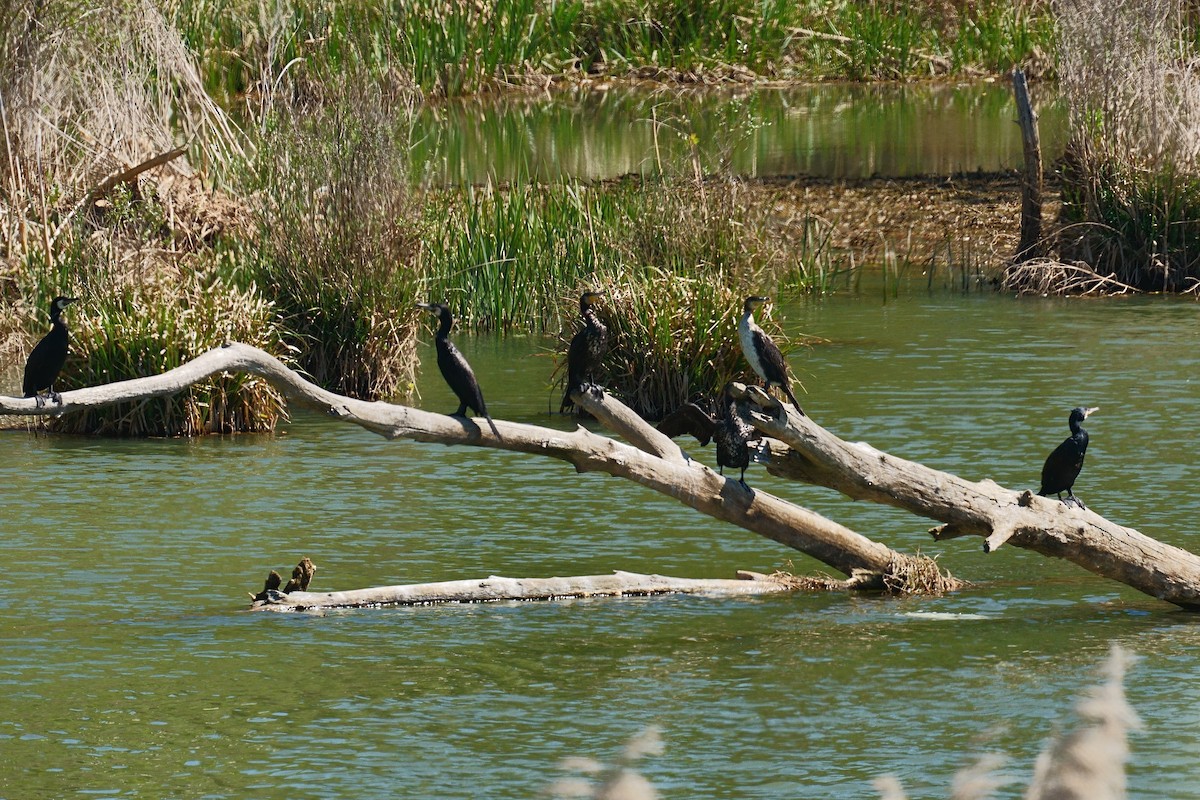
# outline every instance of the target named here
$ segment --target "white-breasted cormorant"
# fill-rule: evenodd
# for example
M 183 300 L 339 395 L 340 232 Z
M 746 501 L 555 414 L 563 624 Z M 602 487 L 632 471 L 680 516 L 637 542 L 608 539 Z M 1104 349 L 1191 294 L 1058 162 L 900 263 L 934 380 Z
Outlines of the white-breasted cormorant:
M 40 391 L 48 388 L 48 397 L 58 405 L 62 404 L 61 396 L 54 390 L 53 386 L 67 358 L 69 342 L 68 328 L 62 317 L 63 310 L 78 299 L 64 296 L 55 296 L 50 305 L 51 330 L 35 345 L 28 358 L 25 368 L 23 382 L 23 394 L 25 398 L 34 397 L 39 408 L 46 403 Z
M 764 385 L 768 390 L 773 385 L 780 386 L 797 411 L 803 416 L 805 412 L 799 405 L 791 389 L 786 363 L 778 347 L 756 323 L 753 317 L 753 312 L 756 307 L 768 301 L 768 297 L 750 296 L 744 301 L 744 312 L 738 324 L 739 337 L 745 357 L 756 374 L 764 381 Z
M 749 441 L 761 438 L 756 429 L 745 421 L 731 392 L 732 384 L 726 384 L 717 398 L 717 418 L 713 417 L 694 403 L 686 403 L 661 421 L 657 427 L 659 431 L 672 438 L 687 433 L 693 435 L 703 447 L 711 440 L 716 441 L 716 459 L 720 475 L 726 466 L 740 469 L 739 483 L 745 488 L 749 488 L 744 479 L 744 473 L 750 462 Z
M 437 315 L 439 319 L 439 326 L 435 340 L 438 367 L 443 377 L 460 402 L 459 408 L 450 416 L 466 417 L 468 407 L 478 416 L 482 414 L 486 418 L 494 434 L 499 438 L 499 433 L 487 410 L 480 387 L 471 367 L 465 358 L 448 337 L 453 324 L 453 317 L 447 306 L 437 303 L 417 303 L 418 307 L 426 309 Z
M 1065 440 L 1047 457 L 1041 473 L 1041 487 L 1038 494 L 1044 496 L 1054 493 L 1062 501 L 1062 492 L 1066 491 L 1067 499 L 1063 502 L 1068 505 L 1075 503 L 1079 508 L 1086 509 L 1085 505 L 1073 494 L 1072 488 L 1081 470 L 1089 441 L 1088 433 L 1080 424 L 1099 408 L 1076 407 L 1070 412 L 1069 421 L 1071 435 Z
M 594 383 L 594 374 L 601 364 L 608 348 L 607 328 L 599 319 L 592 307 L 595 300 L 605 293 L 596 291 L 587 291 L 582 294 L 579 301 L 581 317 L 584 325 L 571 339 L 567 356 L 567 381 L 559 412 L 564 413 L 575 406 L 571 395 L 586 383 Z

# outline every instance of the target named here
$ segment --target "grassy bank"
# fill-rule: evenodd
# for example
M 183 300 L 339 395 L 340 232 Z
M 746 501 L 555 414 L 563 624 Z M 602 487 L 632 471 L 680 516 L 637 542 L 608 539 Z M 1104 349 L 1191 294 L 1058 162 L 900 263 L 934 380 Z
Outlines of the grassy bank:
M 1053 41 L 1053 24 L 1041 1 L 954 3 L 926 0 L 917 3 L 724 0 L 699 4 L 667 0 L 502 0 L 480 4 L 454 0 L 427 0 L 382 6 L 311 0 L 268 11 L 251 0 L 173 0 L 168 6 L 189 47 L 201 56 L 205 84 L 213 94 L 227 98 L 271 95 L 280 84 L 311 88 L 350 68 L 366 68 L 383 81 L 434 96 L 454 96 L 554 78 L 619 77 L 702 83 L 751 80 L 889 80 L 1002 72 L 1016 64 L 1045 69 Z

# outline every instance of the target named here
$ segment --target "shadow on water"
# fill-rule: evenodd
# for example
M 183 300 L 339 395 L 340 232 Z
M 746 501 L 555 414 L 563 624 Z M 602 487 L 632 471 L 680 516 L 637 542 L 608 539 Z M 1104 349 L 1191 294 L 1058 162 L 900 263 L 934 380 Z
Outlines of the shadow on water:
M 490 180 L 604 179 L 631 173 L 692 172 L 694 159 L 704 173 L 721 170 L 748 177 L 802 174 L 824 178 L 899 177 L 1010 169 L 1021 165 L 1022 147 L 1011 90 L 1005 82 L 967 85 L 861 85 L 831 84 L 741 92 L 657 93 L 587 91 L 535 96 L 506 96 L 458 101 L 421 109 L 415 121 L 412 163 L 419 177 L 438 183 L 481 183 Z M 1062 113 L 1052 99 L 1038 103 L 1045 159 L 1050 160 L 1061 152 Z

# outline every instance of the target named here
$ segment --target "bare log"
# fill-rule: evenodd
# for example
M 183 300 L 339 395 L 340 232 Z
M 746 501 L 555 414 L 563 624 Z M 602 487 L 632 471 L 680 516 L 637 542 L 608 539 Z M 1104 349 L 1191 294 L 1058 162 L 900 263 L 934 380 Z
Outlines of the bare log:
M 1009 489 L 987 479 L 975 482 L 885 453 L 863 443 L 847 443 L 816 424 L 812 419 L 784 410 L 780 417 L 753 413 L 752 420 L 758 429 L 779 441 L 770 443 L 769 472 L 834 489 L 850 497 L 895 506 L 946 524 L 930 531 L 938 541 L 972 534 L 985 538 L 984 551 L 993 552 L 1004 543 L 1070 561 L 1086 569 L 1182 607 L 1200 610 L 1200 557 L 1105 519 L 1093 511 L 1074 508 L 1054 499 Z M 779 404 L 755 387 L 745 393 L 762 406 L 775 410 Z
M 34 399 L 0 397 L 0 414 L 60 414 L 138 399 L 172 394 L 213 375 L 226 372 L 247 372 L 264 378 L 292 400 L 356 424 L 385 437 L 496 448 L 553 457 L 571 463 L 578 472 L 601 472 L 628 479 L 667 495 L 699 511 L 734 524 L 804 552 L 845 575 L 875 574 L 885 586 L 905 586 L 915 582 L 943 592 L 963 585 L 948 575 L 943 577 L 929 558 L 899 553 L 822 516 L 758 489 L 748 490 L 694 460 L 617 401 L 603 392 L 577 392 L 574 399 L 598 418 L 615 425 L 620 433 L 653 453 L 580 428 L 569 432 L 495 419 L 495 431 L 480 427 L 474 420 L 437 414 L 386 402 L 369 402 L 345 397 L 313 385 L 263 350 L 233 342 L 201 355 L 186 364 L 162 374 L 66 392 L 61 394 L 62 404 L 38 408 Z M 940 580 L 929 582 L 930 569 Z
M 754 573 L 744 579 L 692 579 L 617 571 L 610 575 L 539 578 L 511 578 L 496 576 L 480 579 L 376 587 L 345 591 L 325 592 L 293 591 L 289 593 L 271 592 L 266 599 L 254 601 L 251 610 L 283 611 L 377 606 L 546 600 L 599 597 L 643 596 L 666 594 L 697 594 L 719 596 L 743 596 L 781 593 L 795 590 L 799 584 L 788 579 Z

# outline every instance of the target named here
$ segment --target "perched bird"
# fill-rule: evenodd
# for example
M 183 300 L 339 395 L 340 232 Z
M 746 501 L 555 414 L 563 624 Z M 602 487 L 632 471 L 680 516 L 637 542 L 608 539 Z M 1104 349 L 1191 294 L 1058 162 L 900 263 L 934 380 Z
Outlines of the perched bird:
M 45 399 L 39 392 L 47 388 L 49 399 L 59 405 L 63 404 L 61 396 L 54 390 L 53 386 L 65 362 L 68 353 L 69 337 L 68 327 L 62 317 L 63 311 L 69 304 L 76 302 L 77 298 L 57 296 L 51 301 L 50 308 L 51 330 L 35 345 L 28 358 L 25 368 L 23 382 L 23 394 L 25 398 L 34 397 L 39 408 L 45 405 Z
M 716 456 L 719 472 L 723 475 L 723 467 L 740 468 L 739 483 L 745 488 L 749 488 L 744 479 L 744 473 L 750 462 L 749 441 L 761 438 L 755 429 L 745 421 L 731 392 L 732 384 L 726 384 L 717 398 L 718 417 L 714 418 L 694 403 L 686 403 L 661 421 L 657 429 L 671 438 L 687 433 L 692 434 L 703 447 L 711 440 L 716 441 Z
M 592 307 L 594 301 L 603 295 L 603 292 L 587 291 L 582 294 L 579 302 L 581 315 L 584 325 L 573 337 L 570 343 L 567 356 L 567 381 L 559 412 L 564 413 L 575 405 L 571 395 L 586 383 L 594 383 L 594 374 L 602 362 L 608 348 L 607 327 L 599 320 Z
M 751 296 L 744 301 L 744 312 L 738 324 L 739 337 L 745 357 L 756 374 L 763 380 L 765 389 L 769 389 L 772 385 L 780 386 L 798 412 L 804 414 L 791 389 L 786 363 L 779 349 L 754 320 L 753 312 L 756 307 L 768 301 L 767 297 Z
M 439 319 L 439 326 L 435 340 L 438 365 L 443 377 L 460 402 L 459 408 L 450 416 L 466 417 L 467 408 L 486 418 L 494 434 L 499 438 L 499 433 L 486 408 L 482 393 L 472 369 L 466 359 L 448 338 L 453 322 L 453 316 L 446 305 L 434 303 L 418 303 L 418 307 L 426 309 L 437 315 Z
M 1088 433 L 1080 424 L 1099 408 L 1076 407 L 1070 412 L 1069 425 L 1072 434 L 1058 446 L 1046 459 L 1041 475 L 1041 487 L 1038 494 L 1044 496 L 1055 493 L 1061 501 L 1063 491 L 1067 492 L 1067 500 L 1063 501 L 1066 505 L 1076 504 L 1081 509 L 1087 508 L 1073 493 L 1072 488 L 1081 470 L 1089 441 Z

